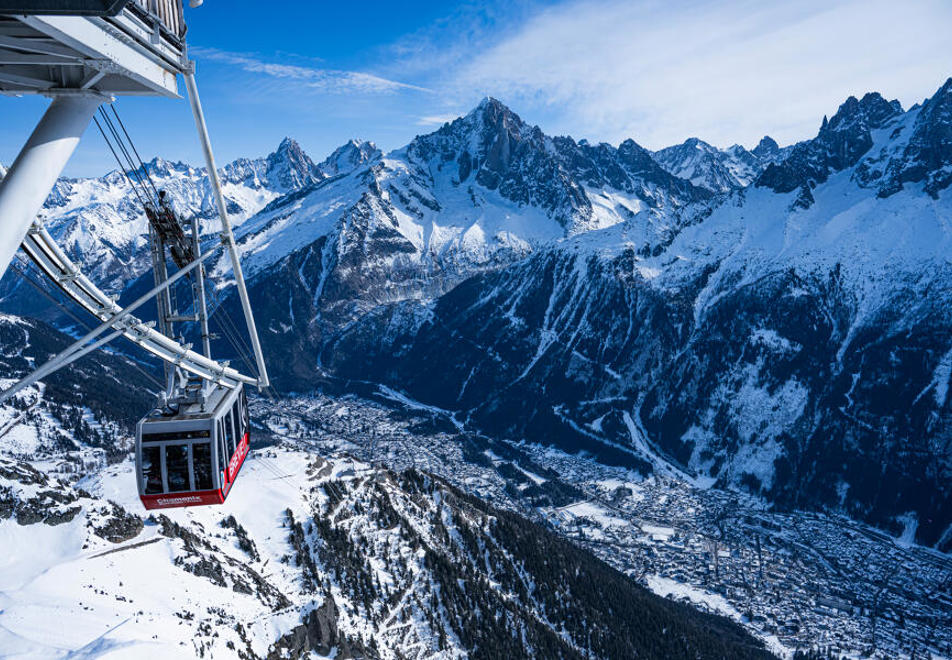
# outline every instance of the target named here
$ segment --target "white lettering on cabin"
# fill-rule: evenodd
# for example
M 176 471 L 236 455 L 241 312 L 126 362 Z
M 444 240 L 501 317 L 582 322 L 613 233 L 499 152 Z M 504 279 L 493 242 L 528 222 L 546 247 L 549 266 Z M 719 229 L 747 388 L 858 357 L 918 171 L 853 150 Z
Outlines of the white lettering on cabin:
M 156 500 L 157 503 L 163 505 L 170 504 L 193 503 L 201 503 L 201 497 L 197 496 L 182 496 L 184 497 L 166 498 L 161 498 Z

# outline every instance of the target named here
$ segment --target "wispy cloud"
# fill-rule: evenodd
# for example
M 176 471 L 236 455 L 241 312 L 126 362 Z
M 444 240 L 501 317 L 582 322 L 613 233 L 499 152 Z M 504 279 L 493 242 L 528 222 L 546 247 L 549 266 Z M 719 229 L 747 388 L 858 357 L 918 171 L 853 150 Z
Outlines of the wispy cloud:
M 420 39 L 418 48 L 404 45 L 402 65 L 430 88 L 439 90 L 442 105 L 433 111 L 462 107 L 488 95 L 500 98 L 549 131 L 617 142 L 629 136 L 656 149 L 696 135 L 724 147 L 736 141 L 750 145 L 767 133 L 784 143 L 813 136 L 823 114 L 832 112 L 847 95 L 877 90 L 908 105 L 933 92 L 951 72 L 948 67 L 947 26 L 952 24 L 952 4 L 944 0 L 920 0 L 903 4 L 901 12 L 893 0 L 804 0 L 794 3 L 765 3 L 754 0 L 689 0 L 673 3 L 656 0 L 568 0 L 557 5 L 536 6 L 501 24 L 490 17 L 475 30 L 462 29 L 454 40 L 443 27 L 438 39 Z
M 258 74 L 272 78 L 295 82 L 301 86 L 323 92 L 340 93 L 389 93 L 404 90 L 427 92 L 431 91 L 423 87 L 393 80 L 372 74 L 362 72 L 303 66 L 292 64 L 269 62 L 256 55 L 226 51 L 210 48 L 195 48 L 191 51 L 203 59 L 233 65 L 248 73 Z
M 419 126 L 441 126 L 446 123 L 451 122 L 460 116 L 460 113 L 448 113 L 444 114 L 430 115 L 420 117 L 416 123 Z

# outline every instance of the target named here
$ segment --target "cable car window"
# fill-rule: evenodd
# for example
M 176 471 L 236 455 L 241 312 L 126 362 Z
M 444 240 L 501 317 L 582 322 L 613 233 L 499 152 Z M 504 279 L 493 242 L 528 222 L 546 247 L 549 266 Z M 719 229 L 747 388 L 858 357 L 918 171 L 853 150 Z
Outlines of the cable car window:
M 180 431 L 163 433 L 142 433 L 142 442 L 170 441 L 197 438 L 207 438 L 211 435 L 206 428 L 201 430 Z
M 193 473 L 195 481 L 195 490 L 208 490 L 213 488 L 212 470 L 213 470 L 211 447 L 210 443 L 194 443 L 192 447 Z
M 189 490 L 188 445 L 166 445 L 166 472 L 169 492 L 177 492 Z
M 238 401 L 236 400 L 232 408 L 231 415 L 236 434 L 236 445 L 240 444 L 243 438 L 243 431 L 241 423 L 241 417 L 239 410 Z
M 236 398 L 235 402 L 233 405 L 231 413 L 236 431 L 237 443 L 240 443 L 243 437 L 243 430 L 241 421 L 242 417 L 240 413 L 240 401 Z
M 163 483 L 161 471 L 161 447 L 156 446 L 142 448 L 142 472 L 141 477 L 144 483 L 143 493 L 147 494 L 159 494 L 163 492 Z
M 221 420 L 219 420 L 218 427 L 218 436 L 217 440 L 218 444 L 218 469 L 221 476 L 221 484 L 223 487 L 226 477 L 226 467 L 229 457 L 226 451 L 223 430 L 223 424 Z
M 227 455 L 229 459 L 235 450 L 234 432 L 231 421 L 231 414 L 225 414 L 223 418 L 225 443 Z
M 247 398 L 243 389 L 242 389 L 240 397 L 241 403 L 242 416 L 243 424 L 243 430 L 247 433 L 250 429 L 250 415 L 248 403 Z

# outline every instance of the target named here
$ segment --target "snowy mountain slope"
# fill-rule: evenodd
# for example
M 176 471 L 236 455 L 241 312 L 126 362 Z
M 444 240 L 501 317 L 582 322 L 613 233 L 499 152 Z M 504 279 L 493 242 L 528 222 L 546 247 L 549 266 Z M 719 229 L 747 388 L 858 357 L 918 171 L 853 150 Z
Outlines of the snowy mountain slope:
M 565 138 L 548 138 L 494 99 L 487 99 L 468 115 L 381 158 L 373 151 L 362 168 L 354 169 L 346 176 L 330 178 L 301 195 L 292 195 L 265 210 L 241 231 L 252 270 L 262 270 L 297 249 L 306 249 L 324 235 L 332 235 L 341 258 L 354 213 L 372 234 L 378 232 L 400 242 L 406 263 L 393 263 L 394 271 L 408 265 L 427 277 L 453 269 L 455 263 L 464 274 L 526 254 L 530 249 L 569 234 L 618 223 L 645 209 L 672 220 L 681 208 L 707 199 L 710 194 L 664 172 L 641 147 L 629 140 L 616 150 L 608 145 L 592 146 Z M 327 161 L 339 159 L 336 151 Z
M 469 279 L 431 304 L 407 302 L 379 308 L 343 330 L 322 352 L 322 367 L 339 377 L 381 381 L 423 403 L 452 411 L 488 432 L 591 452 L 605 460 L 667 469 L 668 463 L 706 483 L 746 489 L 782 506 L 831 507 L 898 531 L 909 516 L 917 520 L 917 540 L 948 550 L 952 520 L 949 373 L 952 332 L 947 312 L 952 299 L 952 273 L 948 259 L 952 214 L 944 174 L 952 153 L 947 140 L 952 84 L 947 83 L 923 106 L 903 113 L 876 95 L 847 101 L 812 141 L 798 144 L 780 164 L 768 166 L 756 185 L 738 192 L 655 251 L 644 251 L 630 237 L 641 217 L 545 249 L 510 267 Z M 885 196 L 875 175 L 886 161 L 903 189 Z
M 615 147 L 546 136 L 492 98 L 461 118 L 385 156 L 354 143 L 329 160 L 361 163 L 272 201 L 238 230 L 264 340 L 279 387 L 301 392 L 325 382 L 380 382 L 425 404 L 443 408 L 493 434 L 560 444 L 607 460 L 686 473 L 698 482 L 746 489 L 781 506 L 830 506 L 889 528 L 916 517 L 920 541 L 949 545 L 946 424 L 949 338 L 947 237 L 951 84 L 947 82 L 929 102 L 906 111 L 876 94 L 848 99 L 812 139 L 782 150 L 767 137 L 750 153 L 768 164 L 752 186 L 720 196 L 670 174 L 632 140 Z
M 781 150 L 773 139 L 766 135 L 752 152 L 739 145 L 734 145 L 723 151 L 697 138 L 690 138 L 681 144 L 665 148 L 653 153 L 653 157 L 665 170 L 698 186 L 716 193 L 724 193 L 743 188 L 750 184 L 758 177 L 768 164 L 782 160 L 789 147 Z
M 45 382 L 41 388 L 30 387 L 14 397 L 14 409 L 4 408 L 0 421 L 0 439 L 5 451 L 21 458 L 44 456 L 73 448 L 73 439 L 81 443 L 76 448 L 87 445 L 107 451 L 111 448 L 123 451 L 119 438 L 131 430 L 142 409 L 152 404 L 155 392 L 161 385 L 151 367 L 138 364 L 126 357 L 109 352 L 100 352 L 83 357 Z M 0 384 L 6 387 L 67 347 L 73 339 L 43 322 L 0 314 Z
M 65 653 L 117 657 L 310 657 L 314 656 L 385 658 L 427 657 L 585 657 L 770 657 L 761 646 L 732 623 L 653 596 L 601 562 L 533 524 L 465 496 L 438 479 L 413 472 L 399 475 L 339 456 L 328 461 L 299 451 L 278 448 L 254 453 L 242 471 L 242 481 L 225 506 L 172 511 L 142 520 L 128 461 L 82 479 L 75 488 L 25 464 L 0 458 L 0 536 L 7 551 L 0 561 L 0 646 L 7 654 L 59 658 Z
M 624 224 L 642 248 L 649 251 L 707 212 L 711 193 L 665 172 L 646 151 L 629 139 L 617 148 L 546 136 L 496 100 L 487 99 L 469 114 L 347 174 L 327 179 L 276 201 L 243 225 L 238 233 L 254 292 L 263 303 L 268 331 L 263 341 L 279 360 L 294 366 L 295 375 L 283 374 L 285 387 L 308 388 L 318 363 L 301 363 L 300 354 L 316 355 L 324 337 L 381 305 L 404 300 L 426 300 L 439 296 L 474 274 L 495 270 L 567 237 L 598 228 Z
M 118 293 L 130 282 L 148 270 L 148 225 L 141 205 L 125 175 L 117 170 L 99 178 L 83 179 L 62 179 L 57 183 L 40 216 L 58 242 L 77 263 L 83 264 L 84 271 L 105 290 Z M 264 158 L 236 160 L 222 168 L 219 173 L 232 221 L 236 226 L 278 197 L 303 188 L 327 177 L 324 171 L 338 172 L 359 164 L 361 157 L 375 148 L 366 142 L 355 156 L 343 147 L 335 159 L 315 165 L 296 142 L 286 137 L 274 152 Z M 217 219 L 210 224 L 208 220 L 216 216 L 205 169 L 155 158 L 145 166 L 157 189 L 167 191 L 175 207 L 184 219 L 197 215 L 203 219 L 203 230 L 207 233 L 217 229 Z M 50 311 L 37 301 L 11 277 L 3 281 L 2 292 L 7 308 L 51 318 Z

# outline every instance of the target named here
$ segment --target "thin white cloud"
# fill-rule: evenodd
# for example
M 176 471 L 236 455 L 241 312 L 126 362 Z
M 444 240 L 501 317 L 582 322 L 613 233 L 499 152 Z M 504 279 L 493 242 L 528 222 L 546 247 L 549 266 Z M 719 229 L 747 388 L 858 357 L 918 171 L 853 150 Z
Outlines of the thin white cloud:
M 461 115 L 458 113 L 445 113 L 447 114 L 428 115 L 420 117 L 417 122 L 417 125 L 422 126 L 441 126 L 446 123 L 452 122 Z
M 428 92 L 426 88 L 396 81 L 368 73 L 351 71 L 268 62 L 255 55 L 226 51 L 210 48 L 192 48 L 192 52 L 201 58 L 236 66 L 244 71 L 294 82 L 308 88 L 323 92 L 350 93 L 386 93 L 404 90 Z
M 446 45 L 453 57 L 440 58 L 428 49 L 409 68 L 422 76 L 427 60 L 441 63 L 430 71 L 425 84 L 440 90 L 446 107 L 458 107 L 487 95 L 497 96 L 548 131 L 616 142 L 631 136 L 649 148 L 659 148 L 695 135 L 724 147 L 737 141 L 751 146 L 766 133 L 785 143 L 814 136 L 823 114 L 831 114 L 848 95 L 879 91 L 889 98 L 897 97 L 907 106 L 934 92 L 952 72 L 948 57 L 948 26 L 952 24 L 952 3 L 942 0 L 914 0 L 897 5 L 893 0 L 803 0 L 793 3 L 768 3 L 752 0 L 665 2 L 658 0 L 571 0 L 558 6 L 536 11 L 516 25 L 500 26 L 498 39 L 488 42 L 484 31 L 468 42 L 465 34 Z M 469 43 L 468 57 L 459 55 Z

